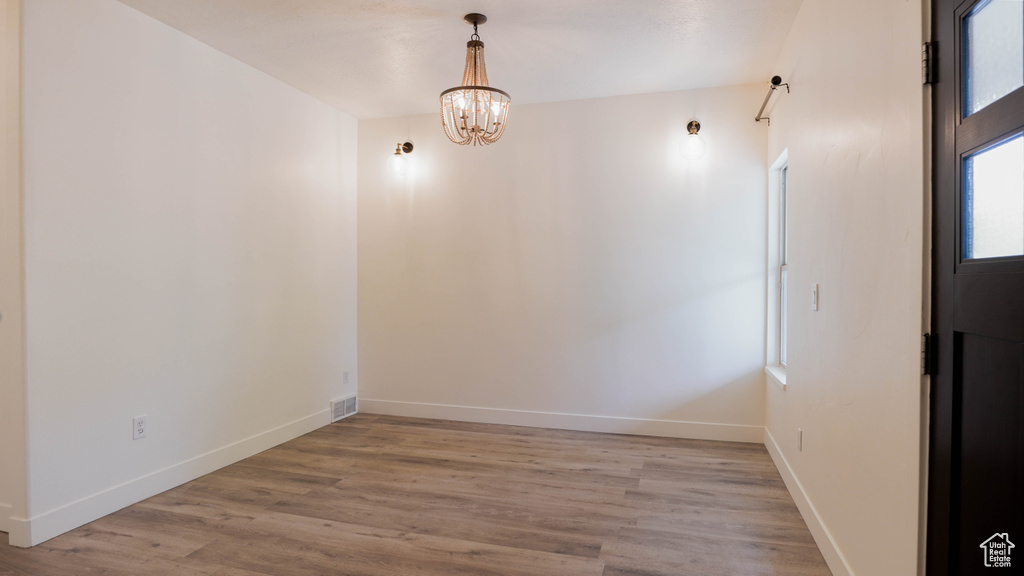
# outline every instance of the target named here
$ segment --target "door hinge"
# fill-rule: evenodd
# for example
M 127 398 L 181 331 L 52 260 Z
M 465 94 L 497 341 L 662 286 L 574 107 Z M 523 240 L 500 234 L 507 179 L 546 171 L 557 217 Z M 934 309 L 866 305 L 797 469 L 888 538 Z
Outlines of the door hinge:
M 927 85 L 934 84 L 936 71 L 935 62 L 935 52 L 936 42 L 925 42 L 922 46 L 922 84 Z
M 935 336 L 928 333 L 922 335 L 921 356 L 921 375 L 930 375 L 934 373 L 935 347 Z

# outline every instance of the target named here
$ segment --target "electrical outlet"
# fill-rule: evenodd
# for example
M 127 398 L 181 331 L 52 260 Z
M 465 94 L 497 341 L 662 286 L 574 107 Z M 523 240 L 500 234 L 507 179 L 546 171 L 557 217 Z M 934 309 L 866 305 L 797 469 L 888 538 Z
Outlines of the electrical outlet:
M 797 445 L 798 451 L 802 451 L 802 447 L 803 441 L 802 437 L 803 433 L 801 428 L 797 428 Z
M 816 282 L 812 287 L 812 302 L 811 300 L 812 311 L 818 311 L 819 307 L 819 286 Z
M 141 439 L 146 437 L 147 427 L 147 416 L 138 416 L 133 418 L 133 440 Z
M 350 381 L 350 374 L 348 370 L 347 370 L 343 372 L 343 384 L 348 385 Z

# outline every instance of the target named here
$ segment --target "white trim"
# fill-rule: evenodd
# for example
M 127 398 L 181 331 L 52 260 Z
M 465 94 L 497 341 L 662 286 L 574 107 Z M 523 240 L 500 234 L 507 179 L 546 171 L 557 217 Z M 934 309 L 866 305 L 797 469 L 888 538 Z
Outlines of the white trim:
M 834 576 L 854 576 L 854 572 L 849 565 L 830 532 L 824 523 L 767 427 L 764 427 L 764 443 L 786 485 L 826 562 Z
M 759 426 L 603 416 L 558 413 L 423 403 L 380 400 L 359 398 L 359 411 L 363 413 L 439 419 L 572 430 L 698 439 L 759 443 L 763 442 L 763 427 Z
M 787 380 L 785 368 L 777 365 L 766 365 L 764 369 L 765 373 L 769 376 L 769 380 L 774 381 L 784 392 L 787 388 Z
M 788 147 L 780 155 L 768 170 L 766 204 L 766 238 L 765 254 L 766 258 L 765 327 L 765 365 L 778 365 L 780 357 L 780 287 L 782 263 L 780 259 L 781 237 L 780 218 L 781 211 L 780 196 L 780 176 L 783 168 L 788 166 Z
M 329 410 L 323 410 L 163 469 L 113 487 L 39 515 L 29 519 L 9 517 L 10 544 L 25 547 L 33 546 L 116 511 L 246 458 L 329 424 Z

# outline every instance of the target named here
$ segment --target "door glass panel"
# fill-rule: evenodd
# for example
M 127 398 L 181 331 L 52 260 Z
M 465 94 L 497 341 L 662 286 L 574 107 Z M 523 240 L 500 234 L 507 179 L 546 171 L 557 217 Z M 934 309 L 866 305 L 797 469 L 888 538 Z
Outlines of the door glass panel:
M 964 18 L 965 116 L 975 113 L 1003 96 L 1024 85 L 1024 0 L 983 0 Z
M 964 162 L 964 201 L 963 206 L 964 258 L 986 258 L 1024 255 L 1024 136 L 1018 136 L 967 157 Z

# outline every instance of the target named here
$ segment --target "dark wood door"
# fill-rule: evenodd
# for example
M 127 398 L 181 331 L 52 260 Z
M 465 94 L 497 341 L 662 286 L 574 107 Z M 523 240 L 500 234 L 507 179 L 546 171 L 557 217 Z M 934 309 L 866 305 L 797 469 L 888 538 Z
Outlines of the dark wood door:
M 931 393 L 927 561 L 928 575 L 1024 574 L 1024 136 L 1024 3 L 1020 0 L 933 0 L 933 22 L 938 64 L 933 94 L 933 330 L 937 346 Z M 1009 567 L 999 559 L 1008 554 Z

